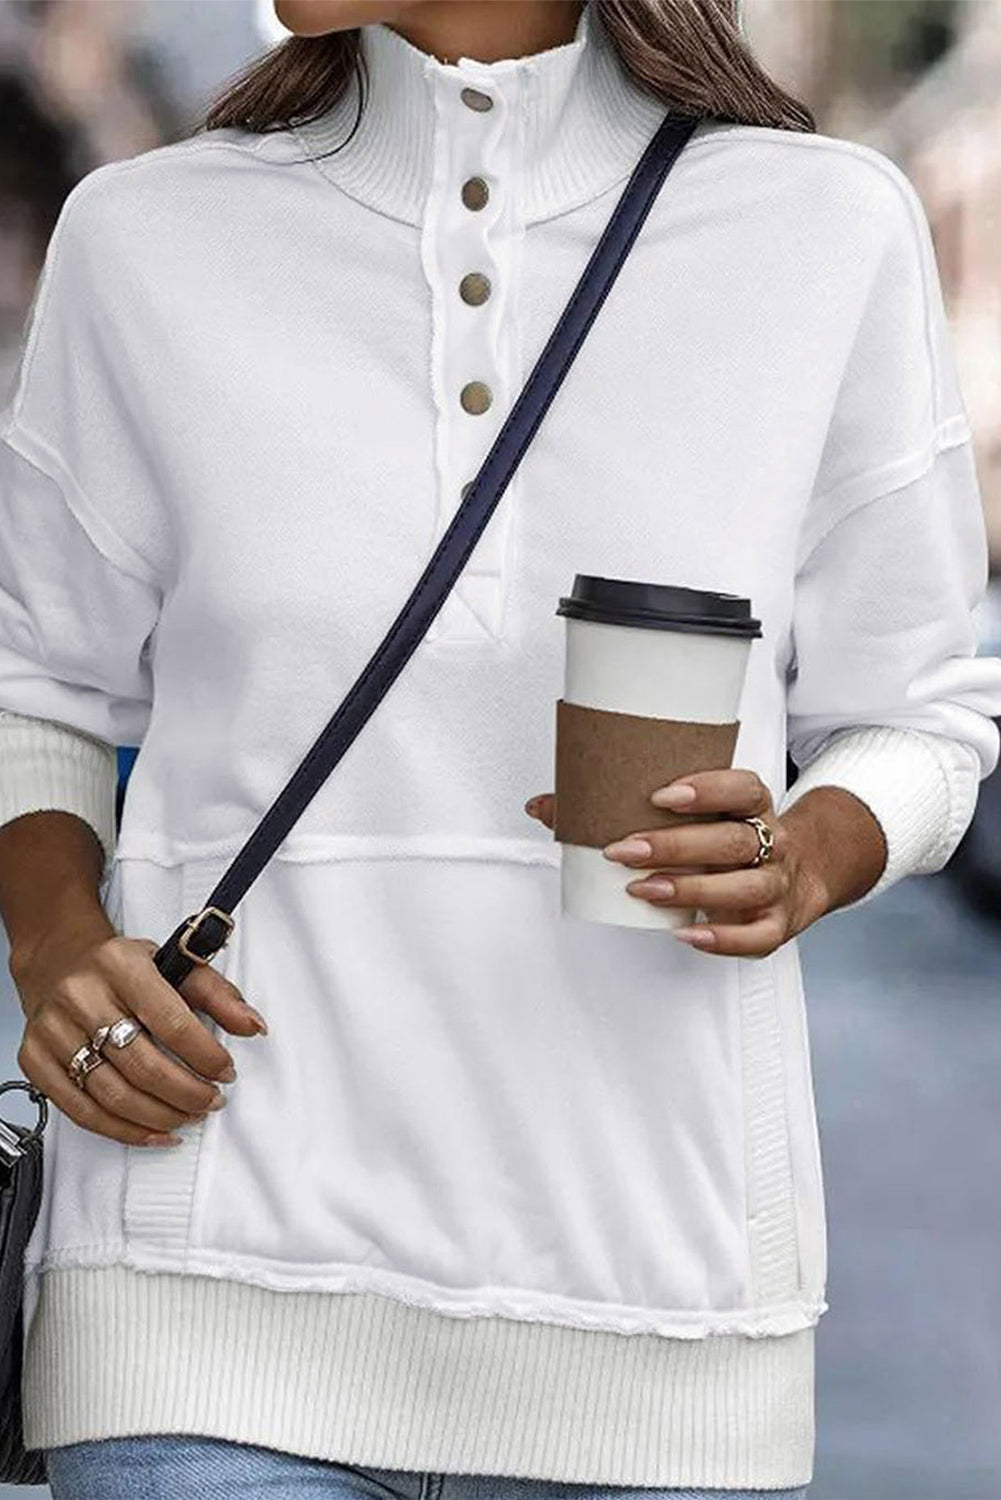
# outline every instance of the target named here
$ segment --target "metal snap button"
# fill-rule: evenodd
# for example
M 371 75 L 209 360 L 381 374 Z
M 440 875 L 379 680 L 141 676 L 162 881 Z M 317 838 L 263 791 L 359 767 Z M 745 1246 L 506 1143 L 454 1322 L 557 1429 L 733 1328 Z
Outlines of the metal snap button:
M 472 381 L 464 385 L 460 394 L 460 399 L 463 409 L 471 414 L 481 414 L 487 411 L 491 404 L 493 397 L 490 388 L 483 381 Z
M 491 284 L 488 277 L 482 273 L 472 272 L 463 276 L 459 285 L 459 293 L 465 303 L 472 305 L 480 305 L 485 302 L 490 295 L 491 289 Z
M 470 480 L 461 487 L 460 494 L 460 500 L 464 501 L 472 487 L 474 481 Z
M 493 106 L 493 100 L 491 96 L 481 91 L 471 87 L 465 87 L 461 90 L 460 97 L 467 107 L 479 112 L 489 111 Z
M 461 192 L 462 202 L 467 208 L 474 211 L 482 209 L 487 203 L 489 196 L 489 186 L 481 176 L 472 176 L 462 185 Z

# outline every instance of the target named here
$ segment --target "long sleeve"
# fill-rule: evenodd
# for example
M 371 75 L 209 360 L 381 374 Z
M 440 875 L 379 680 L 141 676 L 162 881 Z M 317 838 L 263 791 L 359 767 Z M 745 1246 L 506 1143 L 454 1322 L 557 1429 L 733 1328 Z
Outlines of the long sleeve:
M 118 774 L 115 748 L 101 740 L 57 722 L 0 710 L 0 826 L 28 812 L 48 810 L 68 811 L 81 818 L 93 828 L 103 847 L 106 875 L 115 850 L 115 804 Z
M 158 618 L 159 594 L 146 580 L 128 573 L 102 551 L 69 507 L 60 484 L 15 448 L 19 436 L 10 430 L 0 440 L 0 709 L 60 721 L 113 745 L 141 743 L 152 703 L 147 643 Z
M 115 746 L 140 743 L 148 721 L 151 693 L 147 643 L 157 619 L 158 595 L 146 584 L 123 572 L 99 551 L 66 505 L 59 486 L 4 441 L 0 445 L 0 823 L 34 810 L 57 809 L 75 813 L 93 826 L 104 848 L 106 874 L 114 846 L 114 797 L 117 778 Z
M 967 418 L 961 396 L 928 225 L 916 193 L 901 173 L 888 175 L 888 229 L 850 355 L 816 486 L 800 532 L 793 614 L 793 651 L 787 681 L 787 743 L 801 774 L 777 809 L 783 812 L 816 785 L 839 785 L 859 797 L 878 819 L 887 841 L 888 861 L 878 881 L 854 906 L 870 901 L 904 876 L 943 869 L 973 817 L 979 781 L 996 767 L 1001 751 L 1001 659 L 979 653 L 974 614 L 988 584 L 986 529 Z
M 128 448 L 132 438 L 125 405 L 114 400 L 114 347 L 101 311 L 113 282 L 100 268 L 100 220 L 90 213 L 90 176 L 64 203 L 26 323 L 20 359 L 7 405 L 0 415 L 0 820 L 45 807 L 73 811 L 92 823 L 109 857 L 114 839 L 114 746 L 142 742 L 152 703 L 150 652 L 160 610 L 161 590 L 153 557 L 160 539 L 140 467 Z

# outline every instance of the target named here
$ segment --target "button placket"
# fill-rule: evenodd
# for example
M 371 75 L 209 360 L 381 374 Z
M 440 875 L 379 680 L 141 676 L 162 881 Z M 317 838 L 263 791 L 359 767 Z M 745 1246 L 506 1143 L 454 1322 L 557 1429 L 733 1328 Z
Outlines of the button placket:
M 490 295 L 491 285 L 489 278 L 481 272 L 471 272 L 462 277 L 459 286 L 459 294 L 467 304 L 475 306 L 482 305 Z
M 489 185 L 481 175 L 473 175 L 463 183 L 461 190 L 461 198 L 465 207 L 471 211 L 478 211 L 484 208 L 489 200 Z
M 467 59 L 459 70 L 441 70 L 434 75 L 436 115 L 433 173 L 422 225 L 422 260 L 432 293 L 432 379 L 436 408 L 435 454 L 438 494 L 433 545 L 437 544 L 457 510 L 515 398 L 521 383 L 517 307 L 523 221 L 519 180 L 522 149 L 518 77 L 511 74 L 466 82 L 476 64 Z M 487 640 L 500 638 L 518 473 L 514 474 L 450 596 L 428 631 L 428 639 Z
M 490 94 L 469 86 L 461 88 L 460 97 L 462 101 L 468 107 L 478 112 L 484 112 L 493 108 L 493 98 Z

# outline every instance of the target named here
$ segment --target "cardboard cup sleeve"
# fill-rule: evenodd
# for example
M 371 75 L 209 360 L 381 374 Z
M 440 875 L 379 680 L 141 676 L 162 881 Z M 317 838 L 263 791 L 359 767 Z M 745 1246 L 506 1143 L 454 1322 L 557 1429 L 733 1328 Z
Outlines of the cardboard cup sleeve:
M 720 815 L 676 812 L 657 807 L 648 800 L 654 790 L 690 772 L 729 768 L 732 764 L 740 722 L 710 723 L 656 718 L 575 705 L 561 698 L 557 700 L 554 840 L 566 844 L 599 847 L 638 831 L 697 821 L 717 821 Z

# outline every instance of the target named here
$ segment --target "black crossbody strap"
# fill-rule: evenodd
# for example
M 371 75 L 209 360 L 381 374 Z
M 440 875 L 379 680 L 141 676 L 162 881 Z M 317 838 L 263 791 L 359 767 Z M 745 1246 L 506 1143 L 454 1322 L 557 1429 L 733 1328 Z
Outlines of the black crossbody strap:
M 207 962 L 224 944 L 233 926 L 232 912 L 367 721 L 414 652 L 463 569 L 570 366 L 628 254 L 666 176 L 701 119 L 667 113 L 641 155 L 560 318 L 457 511 L 403 608 L 347 695 L 213 889 L 201 911 L 183 921 L 153 956 L 159 971 L 177 987 L 197 963 Z

